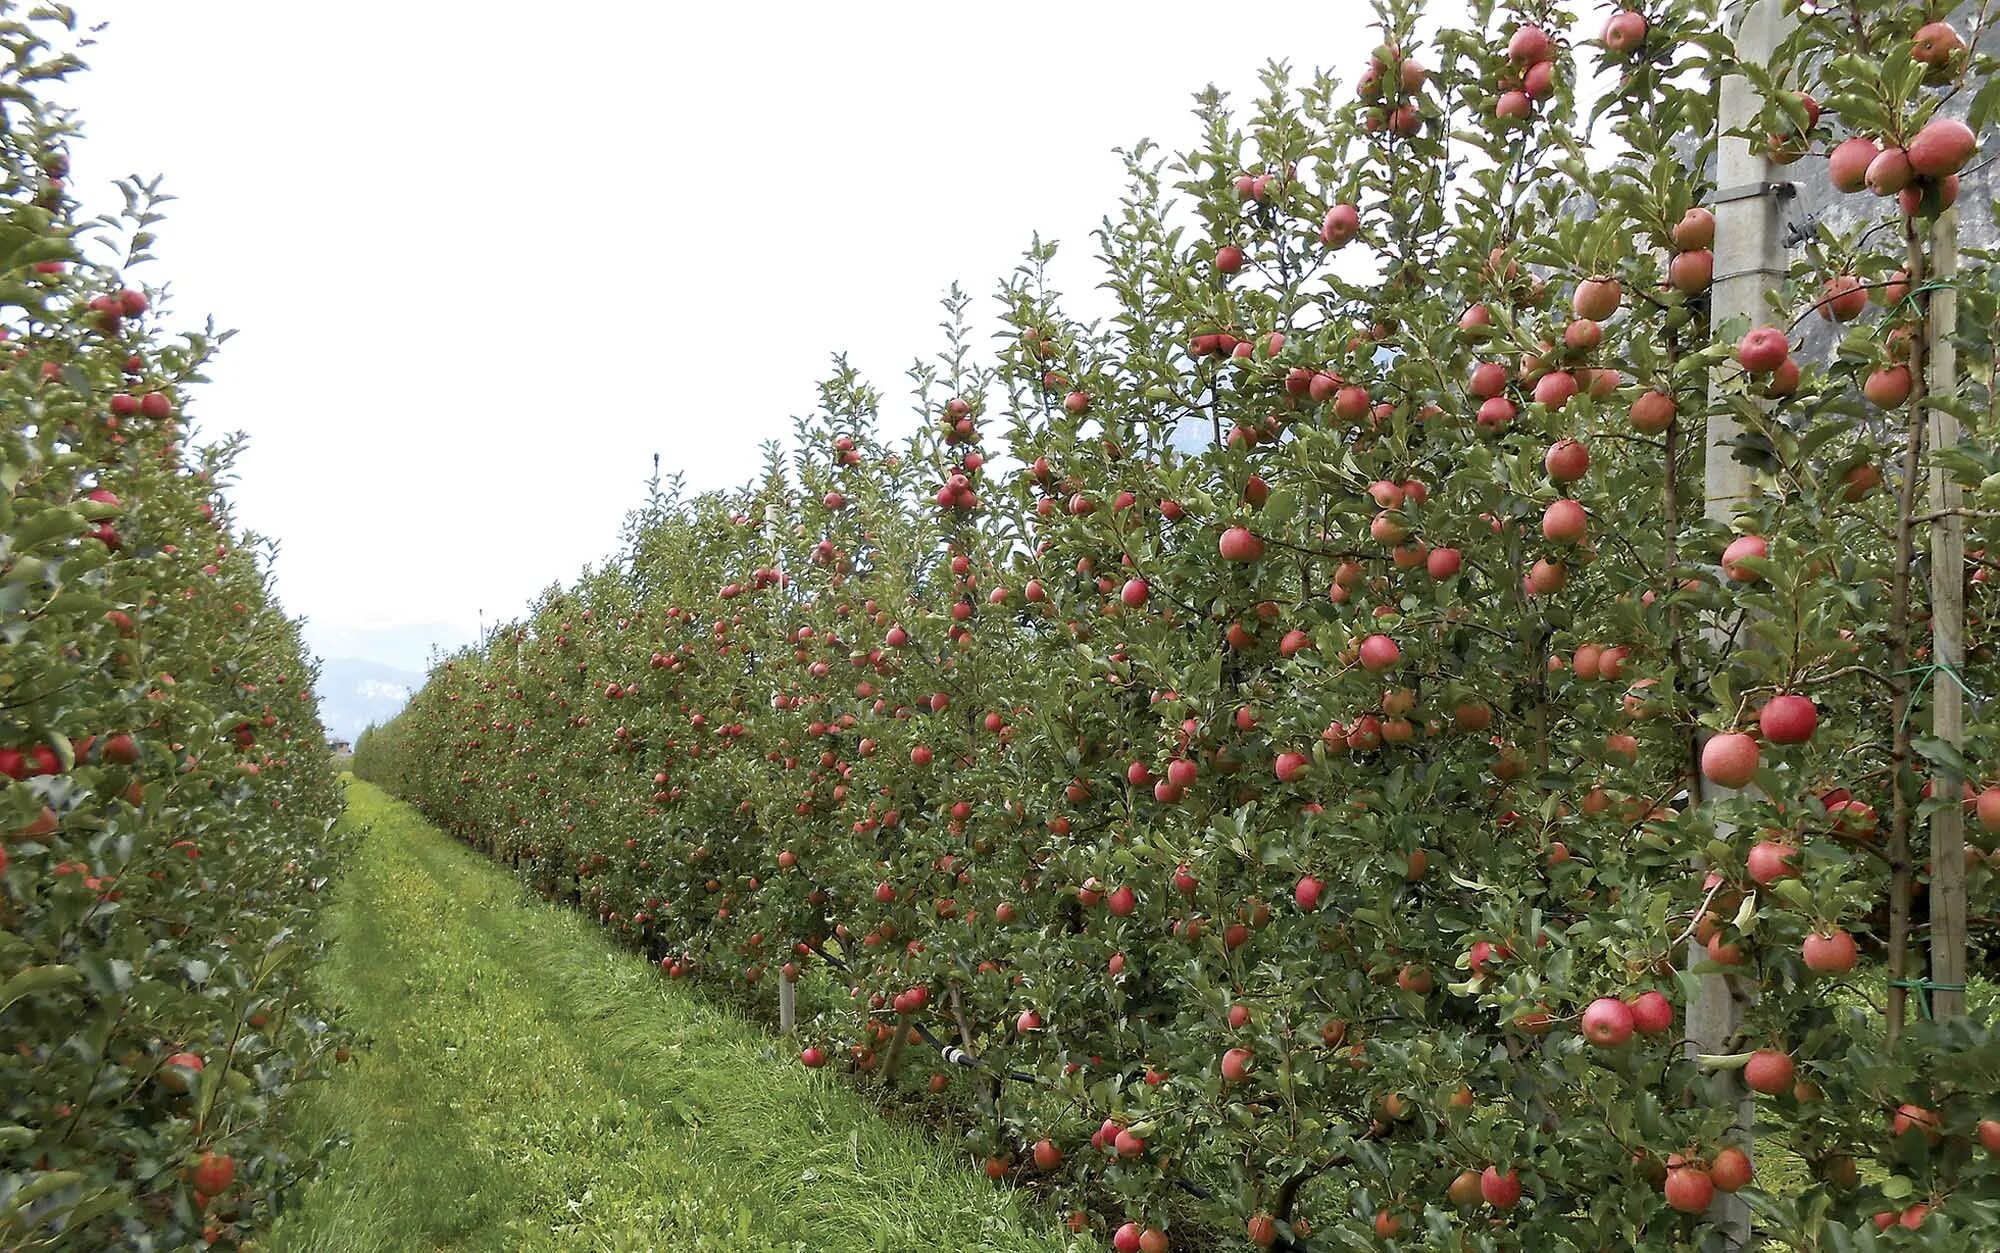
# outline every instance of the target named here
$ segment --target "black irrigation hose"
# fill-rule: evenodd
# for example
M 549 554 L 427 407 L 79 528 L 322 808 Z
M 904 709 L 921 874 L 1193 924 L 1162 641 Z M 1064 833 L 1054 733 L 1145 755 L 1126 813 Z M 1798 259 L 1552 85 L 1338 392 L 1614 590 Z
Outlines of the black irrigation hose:
M 912 1023 L 913 1027 L 924 1042 L 935 1048 L 948 1064 L 970 1068 L 981 1066 L 980 1060 L 976 1056 L 957 1046 L 938 1040 L 922 1023 Z M 1032 1083 L 1040 1083 L 1039 1077 L 1025 1072 L 1007 1070 L 1004 1077 L 1017 1081 Z

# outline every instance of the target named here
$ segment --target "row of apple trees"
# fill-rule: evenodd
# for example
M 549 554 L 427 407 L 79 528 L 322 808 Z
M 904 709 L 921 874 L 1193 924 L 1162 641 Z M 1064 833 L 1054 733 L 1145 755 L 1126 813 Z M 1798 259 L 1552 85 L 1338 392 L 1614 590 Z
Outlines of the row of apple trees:
M 328 833 L 340 803 L 298 629 L 274 604 L 264 568 L 269 547 L 233 526 L 222 490 L 236 445 L 191 446 L 184 407 L 217 340 L 211 332 L 172 337 L 155 327 L 157 291 L 125 281 L 148 254 L 158 213 L 152 188 L 128 182 L 123 212 L 87 220 L 67 186 L 74 121 L 43 93 L 78 67 L 70 15 L 0 4 L 0 303 L 6 310 L 0 337 L 0 1246 L 165 1249 L 225 1243 L 262 1226 L 313 1154 L 287 1148 L 271 1119 L 298 1082 L 331 1066 L 340 1045 L 299 981 L 319 949 L 309 924 L 335 853 Z
M 759 479 L 728 493 L 660 492 L 632 521 L 621 555 L 437 669 L 405 714 L 362 745 L 361 768 L 661 961 L 761 999 L 800 979 L 805 1061 L 895 1089 L 943 1091 L 992 1174 L 1029 1181 L 1128 1253 L 1215 1240 L 1319 1248 L 1995 1248 L 2000 1228 L 2000 1042 L 1979 1010 L 1991 946 L 1995 667 L 1981 485 L 1999 467 L 1987 386 L 1995 305 L 1984 255 L 1947 256 L 1955 199 L 1996 101 L 1977 35 L 1888 0 L 1796 13 L 1773 58 L 1742 65 L 1710 0 L 1668 0 L 1575 23 L 1565 7 L 1472 5 L 1467 25 L 1436 27 L 1403 0 L 1384 0 L 1378 48 L 1346 77 L 1272 70 L 1240 113 L 1204 94 L 1194 147 L 1126 152 L 1130 191 L 1096 235 L 1113 312 L 1088 324 L 1065 315 L 1039 246 L 1000 288 L 1001 347 L 979 352 L 954 294 L 945 352 L 913 370 L 922 430 L 886 442 L 874 393 L 843 367 Z M 1860 208 L 1821 220 L 1755 319 L 1711 317 L 1718 251 L 1710 174 L 1721 75 L 1735 72 L 1762 101 L 1744 128 L 1774 180 L 1833 181 Z M 1947 581 L 1965 598 L 1963 636 L 1932 611 Z M 1930 558 L 1941 527 L 1970 546 L 1958 570 Z M 1718 466 L 1745 467 L 1744 490 L 1709 499 Z

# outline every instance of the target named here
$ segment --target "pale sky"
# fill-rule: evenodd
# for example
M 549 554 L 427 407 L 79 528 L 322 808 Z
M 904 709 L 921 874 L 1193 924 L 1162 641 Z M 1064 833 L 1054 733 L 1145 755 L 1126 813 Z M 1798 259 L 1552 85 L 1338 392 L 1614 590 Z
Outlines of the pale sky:
M 378 626 L 459 631 L 514 616 L 539 589 L 614 551 L 623 514 L 640 500 L 655 451 L 696 490 L 731 485 L 756 472 L 762 440 L 784 437 L 841 350 L 884 392 L 891 431 L 911 429 L 902 371 L 939 348 L 937 299 L 954 279 L 985 300 L 1037 230 L 1066 246 L 1057 282 L 1081 313 L 1097 280 L 1089 233 L 1116 205 L 1124 180 L 1114 149 L 1148 136 L 1175 150 L 1195 139 L 1191 93 L 1212 81 L 1246 104 L 1267 58 L 1334 67 L 1350 83 L 1376 41 L 1365 5 L 1336 0 L 1303 22 L 1194 2 L 726 4 L 424 2 L 373 11 L 347 4 L 81 0 L 84 20 L 110 22 L 66 96 L 88 127 L 74 158 L 73 184 L 92 209 L 114 208 L 113 176 L 160 173 L 175 196 L 147 282 L 171 281 L 173 315 L 239 329 L 192 408 L 203 431 L 249 433 L 235 498 L 245 523 L 280 540 L 279 591 L 330 656 Z

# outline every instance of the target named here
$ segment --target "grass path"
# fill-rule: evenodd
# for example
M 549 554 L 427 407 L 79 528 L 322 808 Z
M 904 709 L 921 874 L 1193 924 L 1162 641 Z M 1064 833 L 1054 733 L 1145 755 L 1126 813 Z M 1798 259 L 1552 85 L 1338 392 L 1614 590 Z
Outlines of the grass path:
M 667 982 L 570 911 L 531 903 L 504 871 L 456 844 L 377 788 L 354 782 L 347 821 L 368 827 L 364 851 L 337 893 L 334 957 L 316 976 L 370 1046 L 301 1115 L 306 1138 L 343 1130 L 353 1139 L 271 1233 L 273 1249 L 335 1253 L 423 1250 L 726 1250 L 737 1253 L 1066 1250 L 1067 1239 L 1018 1209 L 1011 1197 L 915 1130 L 889 1125 L 838 1080 L 808 1073 L 765 1032 Z

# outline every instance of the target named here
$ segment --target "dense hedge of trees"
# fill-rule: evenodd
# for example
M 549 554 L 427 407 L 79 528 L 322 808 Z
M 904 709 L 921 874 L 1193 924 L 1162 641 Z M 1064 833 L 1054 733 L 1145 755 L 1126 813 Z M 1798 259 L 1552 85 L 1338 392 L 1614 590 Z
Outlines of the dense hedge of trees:
M 74 122 L 43 91 L 78 68 L 70 14 L 0 3 L 0 540 L 0 1244 L 10 1249 L 164 1249 L 226 1243 L 260 1227 L 311 1157 L 287 1148 L 271 1119 L 298 1083 L 331 1066 L 342 1045 L 299 981 L 319 950 L 311 921 L 336 853 L 328 834 L 340 802 L 298 630 L 274 604 L 264 568 L 269 546 L 233 526 L 223 489 L 237 444 L 190 445 L 186 408 L 218 338 L 212 331 L 171 337 L 155 325 L 158 289 L 127 282 L 148 255 L 159 214 L 153 186 L 127 182 L 122 212 L 88 219 L 68 189 Z
M 1039 246 L 998 291 L 1007 334 L 991 358 L 969 341 L 966 298 L 949 298 L 945 352 L 912 370 L 923 428 L 892 446 L 878 434 L 879 396 L 843 365 L 756 481 L 692 498 L 666 486 L 631 521 L 621 554 L 437 668 L 403 715 L 359 745 L 357 768 L 683 974 L 723 981 L 754 997 L 801 978 L 803 1059 L 911 1093 L 929 1084 L 994 1173 L 1033 1182 L 1125 1251 L 1211 1238 L 1323 1248 L 1676 1249 L 1768 1241 L 1789 1249 L 1992 1248 L 2000 1236 L 2000 1040 L 1956 970 L 1990 971 L 1996 667 L 1989 639 L 1994 290 L 1984 254 L 1952 259 L 1953 196 L 1996 100 L 1976 39 L 1901 3 L 1799 12 L 1769 60 L 1739 62 L 1714 3 L 1680 0 L 1614 12 L 1592 38 L 1554 6 L 1473 4 L 1462 27 L 1384 0 L 1380 45 L 1349 80 L 1276 68 L 1240 113 L 1204 94 L 1193 147 L 1128 151 L 1129 193 L 1096 236 L 1115 313 L 1087 324 L 1064 315 Z M 1853 229 L 1819 226 L 1754 319 L 1717 318 L 1711 150 L 1723 74 L 1743 74 L 1763 102 L 1748 130 L 1773 179 L 1829 179 L 1880 196 Z M 1821 317 L 1847 328 L 1828 352 L 1806 353 L 1799 327 Z M 933 1040 L 977 1059 L 956 1080 Z

